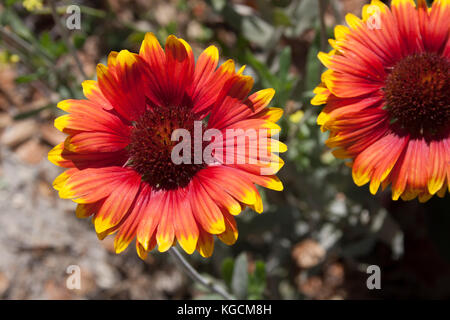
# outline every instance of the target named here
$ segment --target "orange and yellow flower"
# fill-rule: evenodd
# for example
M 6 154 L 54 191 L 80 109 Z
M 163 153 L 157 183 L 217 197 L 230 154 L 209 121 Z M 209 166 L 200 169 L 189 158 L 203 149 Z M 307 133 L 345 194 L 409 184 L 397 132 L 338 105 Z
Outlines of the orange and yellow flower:
M 267 107 L 275 92 L 269 88 L 249 95 L 253 85 L 252 77 L 243 75 L 243 68 L 236 73 L 233 60 L 228 60 L 219 67 L 218 49 L 212 45 L 203 51 L 196 62 L 191 48 L 185 41 L 174 36 L 168 36 L 163 50 L 153 33 L 147 33 L 138 55 L 125 50 L 110 53 L 106 66 L 99 63 L 97 70 L 98 81 L 87 80 L 82 83 L 86 100 L 64 100 L 57 107 L 69 113 L 54 120 L 56 128 L 68 134 L 67 139 L 49 152 L 49 160 L 66 169 L 53 183 L 61 198 L 71 199 L 78 204 L 76 212 L 77 217 L 92 217 L 99 239 L 116 232 L 115 251 L 120 254 L 135 237 L 139 257 L 145 258 L 148 252 L 157 246 L 159 251 L 164 252 L 177 243 L 189 254 L 197 249 L 202 256 L 207 257 L 213 253 L 214 235 L 229 246 L 237 240 L 238 232 L 235 217 L 247 206 L 262 213 L 262 201 L 255 184 L 275 190 L 282 190 L 282 184 L 275 174 L 284 164 L 275 151 L 285 151 L 287 147 L 272 136 L 280 130 L 276 123 L 283 113 L 281 109 Z M 193 134 L 195 122 L 200 122 L 203 130 L 213 129 L 224 134 L 230 128 L 241 135 L 229 140 L 212 140 L 210 145 L 199 143 L 202 152 L 212 145 L 211 154 L 215 159 L 217 150 L 223 149 L 226 154 L 245 161 L 225 162 L 220 158 L 214 163 L 196 162 L 175 164 L 170 157 L 176 142 L 171 139 L 173 131 L 182 128 Z M 253 151 L 245 135 L 247 129 L 262 130 L 265 134 Z M 272 174 L 262 174 L 262 169 L 272 169 Z
M 424 0 L 419 0 L 417 6 L 413 0 L 393 0 L 390 8 L 381 2 L 375 0 L 363 7 L 362 20 L 351 14 L 346 15 L 347 26 L 338 25 L 335 29 L 335 38 L 328 41 L 333 49 L 328 53 L 319 53 L 319 59 L 328 69 L 322 75 L 322 82 L 314 91 L 316 95 L 310 102 L 314 105 L 326 104 L 317 120 L 323 131 L 330 131 L 330 136 L 326 143 L 329 147 L 334 148 L 333 153 L 337 158 L 350 158 L 353 178 L 358 187 L 370 182 L 370 193 L 375 194 L 381 185 L 383 189 L 392 184 L 392 199 L 409 200 L 418 197 L 421 202 L 426 201 L 435 194 L 442 197 L 450 187 L 450 48 L 449 36 L 450 16 L 450 0 L 436 0 L 429 8 Z

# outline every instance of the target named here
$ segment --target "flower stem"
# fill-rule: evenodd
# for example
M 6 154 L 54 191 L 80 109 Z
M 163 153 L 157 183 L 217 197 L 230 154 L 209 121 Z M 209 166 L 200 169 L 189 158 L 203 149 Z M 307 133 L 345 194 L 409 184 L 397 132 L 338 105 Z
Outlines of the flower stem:
M 183 269 L 188 275 L 192 280 L 199 283 L 212 292 L 216 293 L 223 297 L 224 299 L 229 300 L 235 300 L 225 289 L 211 281 L 201 276 L 194 268 L 183 256 L 174 246 L 169 251 L 169 253 L 174 259 Z

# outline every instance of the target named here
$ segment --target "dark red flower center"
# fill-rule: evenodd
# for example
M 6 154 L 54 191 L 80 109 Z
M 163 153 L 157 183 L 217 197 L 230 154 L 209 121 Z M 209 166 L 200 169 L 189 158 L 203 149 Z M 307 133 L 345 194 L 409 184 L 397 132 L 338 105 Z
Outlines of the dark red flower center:
M 132 168 L 142 176 L 142 180 L 147 182 L 155 189 L 169 190 L 187 186 L 192 178 L 205 164 L 194 164 L 194 152 L 191 152 L 191 159 L 190 163 L 183 163 L 175 164 L 171 157 L 173 149 L 181 141 L 172 141 L 172 133 L 177 129 L 184 129 L 189 132 L 191 139 L 191 150 L 193 150 L 194 130 L 194 121 L 198 120 L 189 107 L 155 107 L 145 112 L 135 123 L 131 135 L 131 142 L 128 147 L 130 160 L 127 162 Z
M 386 107 L 390 114 L 393 122 L 399 125 L 410 133 L 416 135 L 421 135 L 432 136 L 441 133 L 449 128 L 450 116 L 450 63 L 447 58 L 434 53 L 422 53 L 408 56 L 397 63 L 393 68 L 386 81 L 386 85 L 384 89 L 387 105 Z

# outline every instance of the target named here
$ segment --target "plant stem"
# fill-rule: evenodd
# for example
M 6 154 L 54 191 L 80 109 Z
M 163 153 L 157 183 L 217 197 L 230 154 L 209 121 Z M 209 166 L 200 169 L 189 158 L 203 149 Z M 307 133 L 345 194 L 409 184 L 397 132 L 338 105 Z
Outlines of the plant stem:
M 67 31 L 62 24 L 60 20 L 54 0 L 51 0 L 50 3 L 51 10 L 53 18 L 57 27 L 61 37 L 62 37 L 66 44 L 66 45 L 74 59 L 78 68 L 83 79 L 87 79 L 88 78 L 85 72 L 84 71 L 81 61 L 80 61 L 75 47 L 69 38 L 69 35 Z
M 184 270 L 192 280 L 199 283 L 212 292 L 216 293 L 223 297 L 224 299 L 229 300 L 235 300 L 225 289 L 211 281 L 201 276 L 183 256 L 174 246 L 169 251 L 169 253 L 174 259 Z
M 50 66 L 54 65 L 53 57 L 49 56 L 49 54 L 43 50 L 37 45 L 33 46 L 32 45 L 15 34 L 2 26 L 0 26 L 0 35 L 3 40 L 7 42 L 13 43 L 17 50 L 22 50 L 28 53 L 33 53 L 37 52 Z

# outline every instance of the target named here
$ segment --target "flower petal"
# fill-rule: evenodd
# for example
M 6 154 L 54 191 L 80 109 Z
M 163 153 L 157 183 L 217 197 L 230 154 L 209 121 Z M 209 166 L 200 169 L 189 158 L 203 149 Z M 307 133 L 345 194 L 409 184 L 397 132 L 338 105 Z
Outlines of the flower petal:
M 161 207 L 161 217 L 157 229 L 156 235 L 156 239 L 158 246 L 158 251 L 163 252 L 167 251 L 172 247 L 174 240 L 175 236 L 174 227 L 174 211 L 175 207 L 174 206 L 173 191 L 167 191 L 163 199 Z
M 197 176 L 202 179 L 206 179 L 222 188 L 233 197 L 239 201 L 250 206 L 255 206 L 257 212 L 262 212 L 262 205 L 260 196 L 253 184 L 247 179 L 240 174 L 240 170 L 224 166 L 211 166 L 198 172 Z
M 90 168 L 78 171 L 71 175 L 67 180 L 64 185 L 59 191 L 60 197 L 64 199 L 71 199 L 78 203 L 93 203 L 109 196 L 117 187 L 136 176 L 136 174 L 133 170 L 120 167 L 106 167 L 102 168 Z
M 133 207 L 136 197 L 140 187 L 140 176 L 135 173 L 130 175 L 119 184 L 108 196 L 99 210 L 93 218 L 96 232 L 100 234 L 114 227 L 116 227 Z
M 105 132 L 93 131 L 85 131 L 83 132 L 77 133 L 67 138 L 64 144 L 64 148 L 68 151 L 79 153 L 107 153 L 116 152 L 122 150 L 127 147 L 130 143 L 130 137 L 128 136 L 114 134 Z
M 193 53 L 191 48 L 184 40 L 176 38 L 176 37 L 172 35 L 167 38 L 165 46 L 166 60 L 166 66 L 167 78 L 169 83 L 168 88 L 167 97 L 170 101 L 167 101 L 168 106 L 175 106 L 180 105 L 185 97 L 184 95 L 187 89 L 192 83 L 193 79 L 195 64 Z
M 214 248 L 214 241 L 213 236 L 209 233 L 202 230 L 200 230 L 199 237 L 197 244 L 197 249 L 201 256 L 205 258 L 207 258 L 211 256 L 213 252 Z
M 188 254 L 192 254 L 196 248 L 199 235 L 199 230 L 195 221 L 188 196 L 185 190 L 181 190 L 174 193 L 174 213 L 173 217 L 174 229 L 175 235 L 179 244 Z
M 130 128 L 122 122 L 120 118 L 110 112 L 100 108 L 96 104 L 91 102 L 88 100 L 65 100 L 58 103 L 58 107 L 70 113 L 59 117 L 55 120 L 55 127 L 61 131 L 69 130 L 69 134 L 75 130 L 82 131 L 97 131 L 106 132 L 126 137 L 130 135 Z
M 225 232 L 222 233 L 218 235 L 218 238 L 223 242 L 228 245 L 232 245 L 237 241 L 238 235 L 237 225 L 235 220 L 233 216 L 226 212 L 223 212 L 225 220 L 225 224 L 226 228 Z
M 352 170 L 353 179 L 358 186 L 363 185 L 370 181 L 370 192 L 375 195 L 382 181 L 384 181 L 391 171 L 404 149 L 408 142 L 408 137 L 402 137 L 394 133 L 390 133 L 378 140 L 358 155 L 355 159 Z
M 214 128 L 221 129 L 220 120 L 228 113 L 232 110 L 240 105 L 242 100 L 246 98 L 253 86 L 254 81 L 252 77 L 237 74 L 230 78 L 224 85 L 221 91 L 218 96 L 215 104 L 211 111 L 210 117 L 208 121 L 208 127 Z
M 86 80 L 82 82 L 82 84 L 83 92 L 86 98 L 98 106 L 106 110 L 111 110 L 114 108 L 113 107 L 110 102 L 106 99 L 101 90 L 99 86 L 97 81 L 91 80 Z
M 128 158 L 127 152 L 124 149 L 116 152 L 107 152 L 103 153 L 101 152 L 83 153 L 83 154 L 70 151 L 64 148 L 64 142 L 54 147 L 49 153 L 48 156 L 49 161 L 59 166 L 67 168 L 76 168 L 80 169 L 116 166 L 123 166 Z
M 417 139 L 410 139 L 406 148 L 401 157 L 398 161 L 391 174 L 390 178 L 392 182 L 392 196 L 393 200 L 398 200 L 400 196 L 405 199 L 413 199 L 424 190 L 427 190 L 428 172 L 428 163 L 427 159 L 429 152 L 427 144 L 423 138 Z
M 447 160 L 446 162 L 446 156 L 445 141 L 431 141 L 429 148 L 429 161 L 430 163 L 429 170 L 428 190 L 431 195 L 435 194 L 441 189 L 444 184 L 446 176 L 446 169 L 450 166 L 450 162 Z
M 136 201 L 132 207 L 130 214 L 126 217 L 125 221 L 121 224 L 120 228 L 115 238 L 114 245 L 116 253 L 119 253 L 125 250 L 136 235 L 143 216 L 150 200 L 151 196 L 151 189 L 146 183 L 142 183 L 141 188 L 139 192 L 136 197 Z
M 139 242 L 145 250 L 150 250 L 150 248 L 154 237 L 156 242 L 156 231 L 161 218 L 162 211 L 163 211 L 166 199 L 166 193 L 161 191 L 152 191 L 151 194 L 147 191 L 141 195 L 143 195 L 142 210 L 143 214 L 140 220 L 139 225 L 137 231 L 137 242 Z
M 97 65 L 97 74 L 99 86 L 103 94 L 108 100 L 117 112 L 126 120 L 131 121 L 138 119 L 144 111 L 146 107 L 146 97 L 142 79 L 143 71 L 145 66 L 139 55 L 133 54 L 126 50 L 121 50 L 117 56 L 117 61 L 116 65 L 107 67 L 101 64 Z

